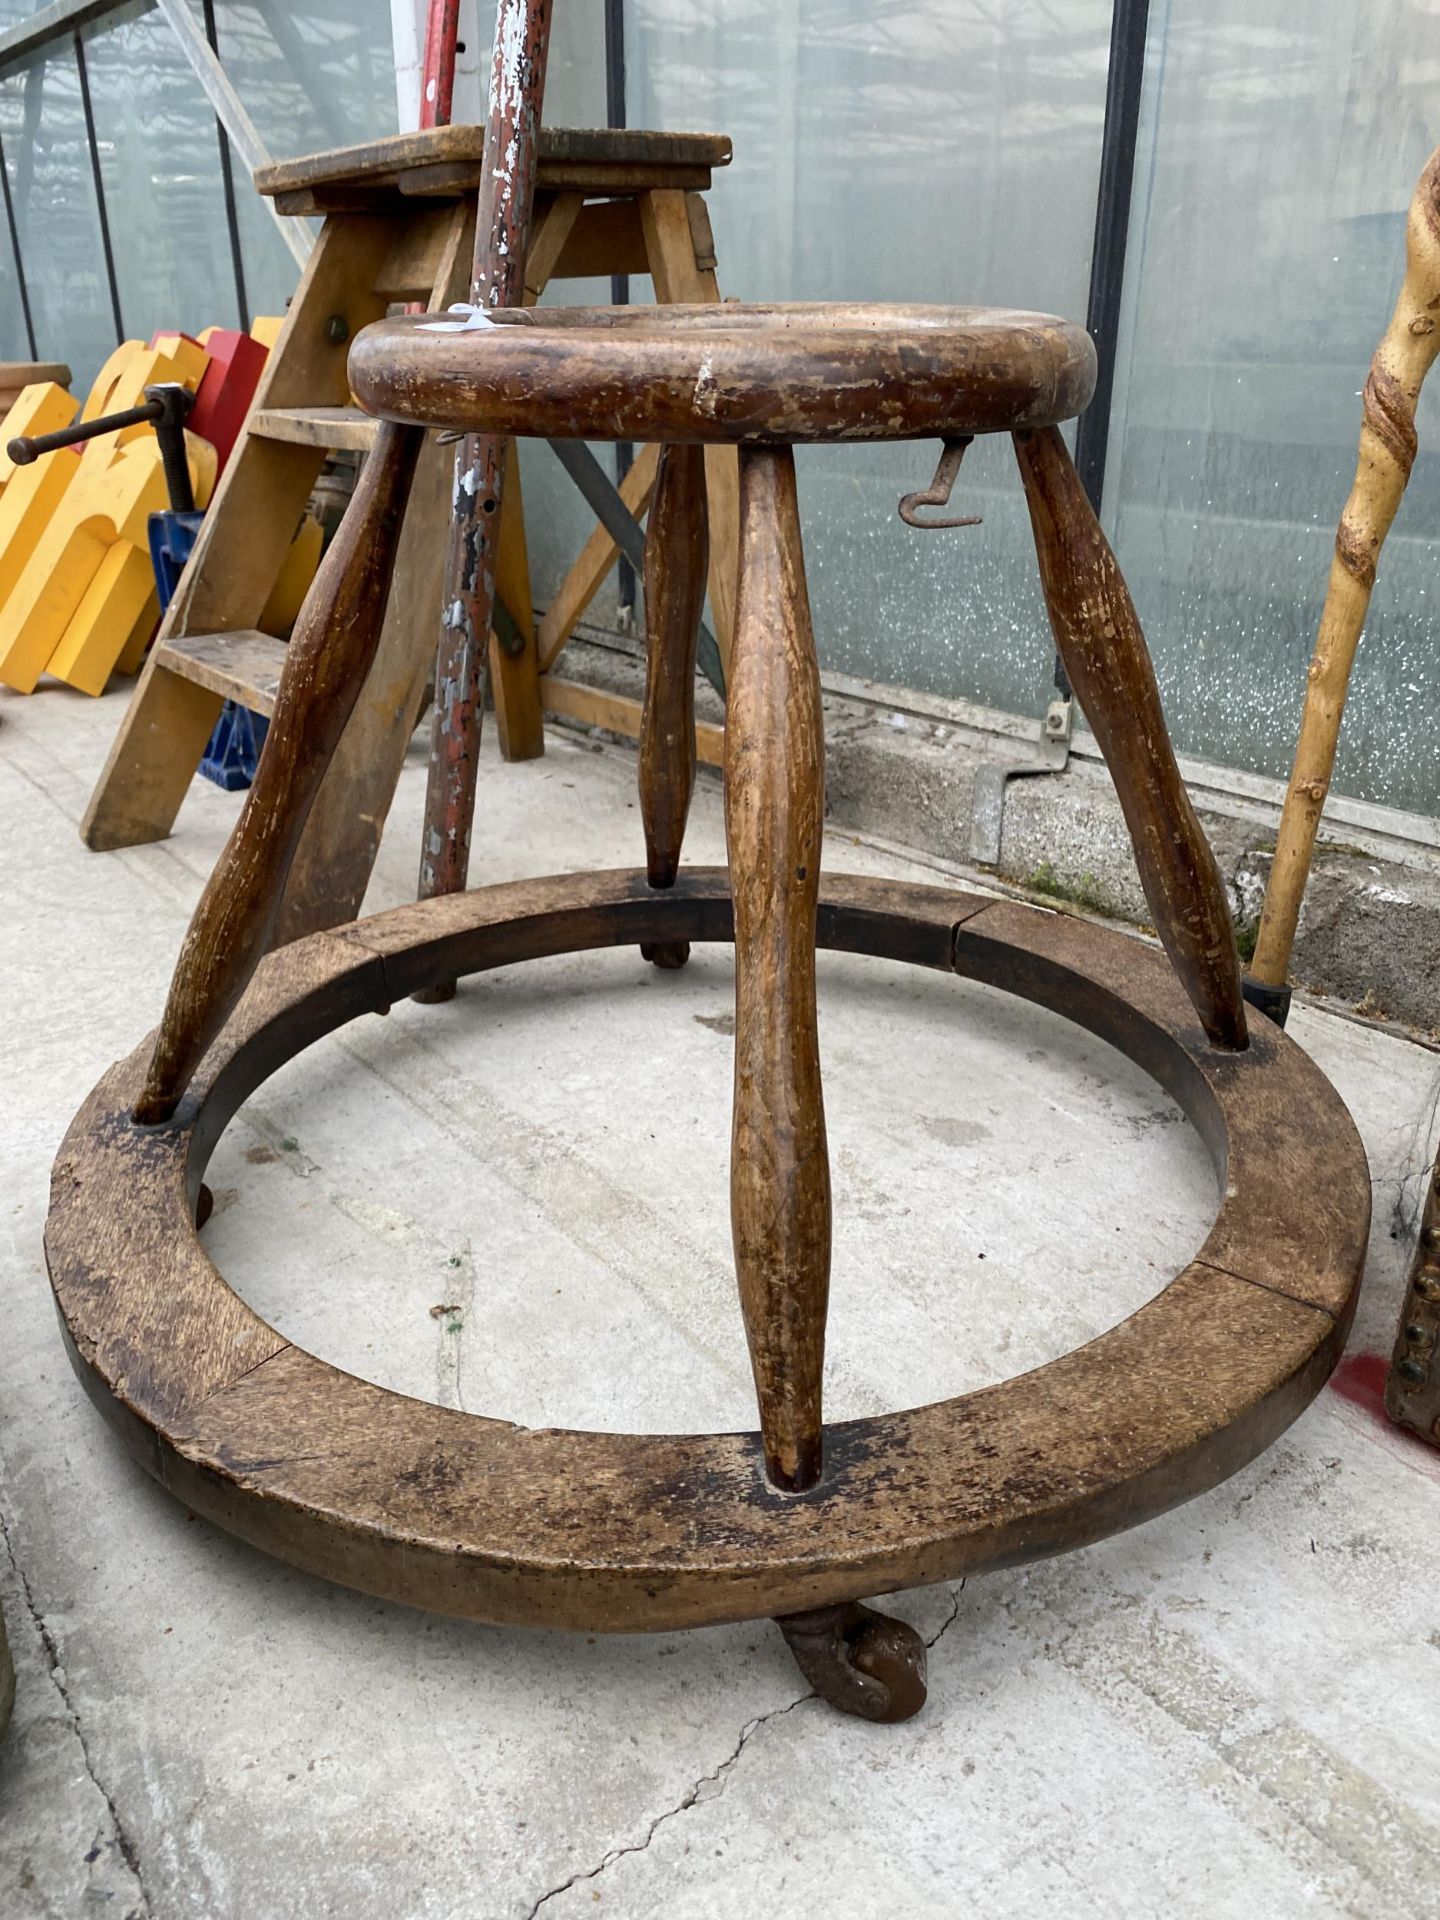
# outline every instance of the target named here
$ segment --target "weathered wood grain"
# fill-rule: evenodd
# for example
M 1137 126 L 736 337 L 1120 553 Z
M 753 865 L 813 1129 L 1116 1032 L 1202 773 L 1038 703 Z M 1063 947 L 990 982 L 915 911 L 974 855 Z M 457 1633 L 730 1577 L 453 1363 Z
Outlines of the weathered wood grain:
M 628 696 L 569 680 L 552 672 L 543 675 L 540 682 L 542 705 L 545 712 L 604 729 L 624 738 L 638 740 L 643 718 L 643 702 Z M 711 722 L 696 721 L 695 732 L 697 760 L 702 764 L 718 768 L 723 767 L 724 747 L 723 728 Z
M 508 434 L 669 443 L 778 443 L 947 437 L 1050 425 L 1082 411 L 1095 385 L 1094 349 L 1084 329 L 1054 317 L 995 309 L 847 304 L 759 305 L 728 303 L 495 312 L 496 325 L 464 333 L 428 331 L 413 317 L 379 321 L 356 337 L 349 372 L 360 404 L 381 417 Z
M 503 465 L 503 489 L 494 556 L 494 590 L 491 596 L 488 653 L 489 688 L 502 758 L 513 762 L 542 756 L 544 747 L 543 714 L 538 685 L 539 667 L 519 459 L 515 441 L 506 443 Z M 564 194 L 551 196 L 534 221 L 524 265 L 522 300 L 532 306 L 547 285 L 557 259 L 581 209 L 580 195 Z M 494 630 L 497 597 L 511 616 L 506 645 L 501 645 Z M 468 845 L 474 810 L 474 774 L 470 773 L 464 834 Z M 474 719 L 475 733 L 467 769 L 477 768 L 481 721 L 478 709 Z M 452 512 L 469 503 L 457 492 Z
M 675 133 L 637 129 L 583 129 L 541 128 L 538 140 L 538 181 L 546 190 L 622 191 L 663 184 L 687 187 L 708 184 L 688 177 L 729 163 L 733 151 L 728 135 L 713 133 Z M 444 166 L 456 168 L 454 192 L 473 191 L 479 181 L 485 148 L 485 127 L 476 123 L 451 125 L 395 135 L 272 163 L 254 173 L 255 191 L 269 197 L 331 189 L 374 193 L 397 187 L 407 173 Z
M 412 480 L 379 645 L 301 835 L 271 937 L 276 945 L 355 919 L 360 912 L 403 763 L 434 669 L 453 468 L 452 452 L 427 436 Z M 445 230 L 426 285 L 430 311 L 443 311 L 467 292 L 473 249 L 473 210 L 457 204 L 445 213 Z
M 822 1379 L 831 1243 L 830 1187 L 818 1045 L 814 956 L 824 810 L 821 691 L 803 565 L 793 456 L 788 449 L 746 449 L 741 465 L 741 565 L 726 722 L 725 820 L 735 910 L 736 1016 L 731 1208 L 736 1270 L 771 1479 L 789 1491 L 813 1486 L 821 1467 Z
M 204 1052 L 218 1033 L 268 944 L 301 833 L 379 644 L 403 517 L 423 433 L 386 423 L 303 606 L 290 642 L 267 739 L 236 824 L 201 897 L 181 949 L 136 1117 L 149 1125 L 172 1114 Z
M 1402 1304 L 1385 1396 L 1386 1411 L 1394 1422 L 1436 1445 L 1440 1445 L 1440 1309 L 1440 1167 L 1430 1167 L 1420 1228 Z
M 110 850 L 163 838 L 169 833 L 223 704 L 221 695 L 170 674 L 164 664 L 164 644 L 177 636 L 253 629 L 257 625 L 325 456 L 323 447 L 304 449 L 244 433 L 238 441 L 202 523 L 194 549 L 137 684 L 81 823 L 81 838 L 93 850 Z M 336 219 L 328 223 L 309 258 L 284 329 L 264 368 L 253 405 L 260 410 L 344 404 L 350 396 L 345 372 L 349 335 L 386 310 L 373 282 L 398 230 L 389 219 Z
M 701 194 L 671 188 L 653 191 L 641 196 L 638 205 L 647 259 L 657 302 L 676 304 L 720 302 L 714 243 L 707 206 Z M 734 449 L 723 445 L 708 445 L 705 452 L 710 538 L 709 590 L 712 616 L 723 669 L 728 675 L 738 581 L 739 521 L 738 466 Z
M 1284 987 L 1319 825 L 1331 781 L 1350 677 L 1367 615 L 1381 551 L 1405 491 L 1418 449 L 1415 415 L 1421 389 L 1440 349 L 1440 152 L 1429 158 L 1415 189 L 1408 216 L 1406 273 L 1391 320 L 1374 354 L 1362 398 L 1362 419 L 1355 477 L 1338 525 L 1324 606 L 1307 679 L 1304 709 L 1251 968 L 1252 977 L 1270 987 Z
M 448 893 L 269 957 L 223 1030 L 317 777 L 316 687 L 289 713 L 285 674 L 275 716 L 290 727 L 252 833 L 227 853 L 233 890 L 201 903 L 158 1042 L 114 1071 L 77 1118 L 58 1161 L 45 1248 L 72 1359 L 88 1390 L 148 1466 L 193 1507 L 299 1565 L 386 1595 L 484 1619 L 619 1630 L 775 1615 L 824 1697 L 875 1720 L 904 1717 L 924 1700 L 923 1647 L 914 1632 L 854 1604 L 865 1594 L 1009 1564 L 1086 1543 L 1214 1484 L 1274 1438 L 1318 1389 L 1341 1350 L 1355 1300 L 1370 1215 L 1365 1157 L 1338 1100 L 1306 1058 L 1269 1025 L 1248 1048 L 1223 893 L 1175 769 L 1135 609 L 1053 426 L 1089 397 L 1094 355 L 1083 333 L 1048 318 L 972 309 L 701 307 L 493 313 L 495 324 L 457 333 L 386 324 L 356 342 L 356 391 L 386 420 L 372 465 L 391 469 L 411 422 L 666 442 L 646 559 L 652 636 L 641 774 L 648 870 Z M 226 1120 L 249 1091 L 319 1033 L 410 992 L 431 998 L 465 972 L 618 943 L 678 956 L 695 939 L 736 943 L 732 1221 L 740 1299 L 760 1407 L 759 1434 L 652 1436 L 532 1431 L 391 1395 L 294 1348 L 243 1307 L 204 1258 L 193 1226 L 206 1160 Z M 1087 1347 L 975 1395 L 824 1430 L 823 1371 L 830 1250 L 830 1195 L 816 1017 L 815 943 L 983 978 L 1064 1013 L 1125 1051 L 1181 1102 L 1211 1151 L 1222 1199 L 1205 1247 L 1155 1301 Z M 824 738 L 790 441 L 899 438 L 1014 429 L 1055 633 L 1116 777 L 1151 902 L 1176 970 L 1142 946 L 1066 919 L 943 891 L 861 879 L 820 884 Z M 724 747 L 732 898 L 722 875 L 677 871 L 694 766 L 693 669 L 705 567 L 706 474 L 725 441 L 739 443 L 741 557 Z M 306 614 L 318 627 L 305 672 L 360 650 L 365 573 L 395 536 L 372 493 L 346 520 L 351 546 Z M 674 195 L 667 218 L 690 222 L 690 258 L 701 265 L 693 211 Z M 191 1101 L 172 1112 L 198 1060 Z
M 468 432 L 457 452 L 436 673 L 430 759 L 419 869 L 419 895 L 424 897 L 463 889 L 467 879 L 507 457 L 506 435 Z M 479 185 L 470 305 L 486 312 L 499 307 L 522 309 L 536 179 L 537 143 L 548 56 L 551 0 L 501 0 L 497 9 L 483 162 Z M 532 634 L 524 633 L 530 700 L 526 723 L 513 713 L 505 744 L 515 757 L 532 757 L 544 750 Z M 448 997 L 443 982 L 431 998 Z
M 1218 1046 L 1243 1050 L 1248 1040 L 1231 916 L 1215 862 L 1176 765 L 1145 639 L 1122 573 L 1077 477 L 1061 434 L 1052 427 L 1014 437 L 1035 539 L 1041 579 L 1058 649 L 1111 772 L 1132 841 L 1142 885 L 1159 935 L 1210 1038 Z
M 660 189 L 640 195 L 636 200 L 585 209 L 586 220 L 606 214 L 605 244 L 622 248 L 630 233 L 615 231 L 623 214 L 633 224 L 639 259 L 617 250 L 609 265 L 650 274 L 658 303 L 720 302 L 713 241 L 704 200 L 699 194 Z M 728 667 L 737 577 L 738 541 L 738 472 L 734 448 L 710 445 L 705 452 L 710 539 L 709 594 L 722 668 Z M 539 647 L 542 674 L 548 669 L 618 554 L 606 529 L 596 528 L 577 562 L 561 584 L 540 628 Z M 633 513 L 643 515 L 656 468 L 658 448 L 645 446 L 620 486 L 620 493 Z M 556 272 L 584 264 L 578 258 L 571 263 L 569 242 Z
M 677 875 L 696 773 L 694 688 L 699 630 L 704 602 L 709 543 L 703 448 L 688 446 L 663 450 L 645 544 L 644 585 L 647 667 L 638 756 L 638 784 L 650 884 L 658 889 L 672 886 Z M 683 966 L 689 947 L 644 947 L 644 956 L 660 967 Z

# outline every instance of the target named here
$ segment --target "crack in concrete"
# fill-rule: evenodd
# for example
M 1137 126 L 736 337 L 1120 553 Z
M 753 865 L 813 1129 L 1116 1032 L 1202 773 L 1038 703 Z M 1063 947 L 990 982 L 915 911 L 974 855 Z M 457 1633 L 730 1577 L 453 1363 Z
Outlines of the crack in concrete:
M 756 1733 L 770 1722 L 819 1697 L 812 1688 L 786 1705 L 751 1719 L 744 1726 L 734 1747 L 715 1769 L 694 1782 L 678 1802 L 654 1817 L 640 1841 L 613 1848 L 592 1868 L 579 1870 L 541 1896 L 528 1911 L 524 1920 L 533 1920 L 548 1903 L 582 1882 L 595 1880 L 619 1859 L 646 1851 L 661 1827 L 694 1807 L 705 1787 L 721 1784 L 725 1780 Z M 932 1649 L 954 1624 L 958 1616 L 966 1581 L 962 1578 L 952 1590 L 950 1612 L 933 1635 L 924 1642 L 926 1649 Z
M 135 1881 L 140 1905 L 131 1907 L 124 1920 L 148 1920 L 152 1910 L 140 1863 L 137 1847 L 125 1828 L 112 1794 L 97 1773 L 79 1713 L 69 1691 L 65 1670 L 57 1645 L 35 1599 L 30 1583 L 17 1558 L 5 1517 L 0 1512 L 0 1537 L 25 1607 L 40 1640 L 52 1684 L 65 1709 L 77 1743 L 86 1774 L 101 1797 L 110 1819 L 120 1852 Z
M 1440 1075 L 1432 1082 L 1397 1157 L 1397 1164 L 1388 1172 L 1374 1178 L 1377 1200 L 1387 1193 L 1392 1195 L 1388 1207 L 1392 1238 L 1409 1242 L 1418 1234 L 1430 1167 L 1435 1157 L 1433 1147 L 1437 1115 L 1440 1111 Z
M 642 1840 L 610 1849 L 595 1867 L 579 1870 L 541 1896 L 528 1911 L 525 1920 L 535 1920 L 542 1908 L 577 1884 L 596 1879 L 619 1859 L 646 1851 L 660 1828 L 694 1806 L 704 1788 L 724 1782 L 755 1734 L 765 1725 L 818 1697 L 812 1689 L 786 1705 L 751 1719 L 742 1729 L 737 1743 L 719 1766 L 693 1783 L 678 1803 L 663 1811 L 652 1820 Z
M 437 1341 L 435 1367 L 436 1404 L 466 1412 L 463 1374 L 466 1337 L 475 1303 L 476 1275 L 472 1246 L 467 1236 L 459 1253 L 451 1256 L 442 1288 L 448 1300 L 443 1314 L 431 1309 L 437 1320 Z
M 927 1651 L 933 1648 L 954 1624 L 959 1614 L 961 1598 L 967 1582 L 964 1576 L 951 1590 L 951 1611 L 932 1637 L 925 1641 Z

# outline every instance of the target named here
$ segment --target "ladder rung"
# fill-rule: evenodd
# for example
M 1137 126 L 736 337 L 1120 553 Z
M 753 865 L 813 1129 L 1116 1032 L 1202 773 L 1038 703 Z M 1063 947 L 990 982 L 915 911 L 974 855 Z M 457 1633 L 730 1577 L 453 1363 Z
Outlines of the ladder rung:
M 277 688 L 287 651 L 285 642 L 257 630 L 237 630 L 229 632 L 175 636 L 157 645 L 155 655 L 157 666 L 187 681 L 191 681 L 268 718 L 272 714 Z
M 334 451 L 370 451 L 380 423 L 357 407 L 260 408 L 250 415 L 247 428 L 250 433 L 266 439 Z

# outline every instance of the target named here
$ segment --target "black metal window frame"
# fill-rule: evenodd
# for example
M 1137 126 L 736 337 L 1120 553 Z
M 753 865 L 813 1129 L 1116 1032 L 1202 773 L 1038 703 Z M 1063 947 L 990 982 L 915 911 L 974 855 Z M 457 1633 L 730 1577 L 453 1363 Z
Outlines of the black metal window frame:
M 239 326 L 242 331 L 248 330 L 252 318 L 247 295 L 232 163 L 230 138 L 217 115 L 215 125 L 219 153 Z M 219 57 L 219 42 L 215 15 L 214 0 L 203 0 L 203 22 L 206 38 L 213 52 Z
M 117 345 L 125 339 L 115 261 L 91 97 L 83 33 L 77 27 L 73 34 L 73 54 L 78 76 L 86 136 L 102 244 L 102 250 Z
M 0 187 L 3 191 L 6 216 L 17 278 L 18 291 L 31 361 L 38 360 L 38 349 L 24 268 L 17 223 L 9 177 L 9 171 L 2 142 L 0 142 Z
M 77 70 L 90 166 L 99 222 L 103 260 L 117 346 L 125 339 L 116 265 L 94 118 L 85 45 L 85 28 L 103 23 L 107 16 L 121 10 L 130 0 L 58 0 L 0 38 L 0 73 L 31 53 L 58 49 L 68 36 Z M 242 331 L 250 325 L 230 141 L 217 115 L 215 122 L 239 325 Z M 39 355 L 7 160 L 0 143 L 0 181 L 26 337 L 32 359 Z M 213 51 L 219 52 L 213 0 L 202 0 L 205 34 Z
M 1077 425 L 1075 459 L 1078 472 L 1097 514 L 1101 506 L 1107 460 L 1140 111 L 1143 88 L 1150 0 L 1114 0 L 1086 322 L 1098 355 L 1095 395 Z

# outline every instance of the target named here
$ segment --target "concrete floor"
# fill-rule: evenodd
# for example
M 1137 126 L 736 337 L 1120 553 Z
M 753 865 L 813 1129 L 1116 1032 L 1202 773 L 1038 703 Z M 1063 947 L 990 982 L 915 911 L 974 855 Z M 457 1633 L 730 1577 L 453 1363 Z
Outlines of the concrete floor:
M 1139 1530 L 1054 1562 L 894 1602 L 932 1643 L 929 1705 L 909 1726 L 872 1729 L 820 1706 L 768 1625 L 626 1640 L 491 1630 L 401 1609 L 303 1577 L 196 1521 L 129 1462 L 83 1397 L 60 1350 L 40 1252 L 49 1163 L 68 1117 L 104 1067 L 154 1023 L 185 921 L 238 803 L 198 783 L 170 842 L 103 857 L 83 851 L 75 827 L 123 705 L 54 690 L 0 701 L 0 952 L 8 1049 L 0 1138 L 8 1220 L 0 1327 L 0 1588 L 20 1679 L 16 1717 L 0 1756 L 0 1914 L 268 1920 L 609 1915 L 851 1920 L 904 1916 L 1440 1915 L 1440 1455 L 1391 1431 L 1376 1410 L 1376 1357 L 1388 1354 L 1440 1089 L 1436 1053 L 1309 1007 L 1292 1024 L 1355 1112 L 1378 1184 L 1368 1291 L 1339 1381 L 1263 1459 L 1209 1496 Z M 752 1424 L 747 1366 L 727 1255 L 730 956 L 701 948 L 683 975 L 659 976 L 628 953 L 557 960 L 470 984 L 449 1008 L 399 1007 L 316 1046 L 242 1109 L 213 1162 L 212 1252 L 238 1290 L 292 1338 L 386 1386 L 527 1422 L 661 1429 Z M 1215 1200 L 1198 1142 L 1165 1098 L 1103 1046 L 993 992 L 856 958 L 822 960 L 822 1021 L 837 1217 L 828 1396 L 835 1417 L 922 1401 L 1026 1370 L 1113 1324 L 1154 1293 L 1201 1239 Z M 482 879 L 639 860 L 631 757 L 556 733 L 543 762 L 503 769 L 487 751 L 477 838 Z M 424 771 L 413 751 L 370 904 L 410 897 Z M 831 864 L 935 878 L 931 868 L 840 837 Z M 689 852 L 721 857 L 719 790 L 699 793 Z

